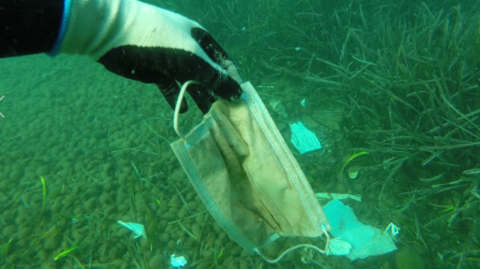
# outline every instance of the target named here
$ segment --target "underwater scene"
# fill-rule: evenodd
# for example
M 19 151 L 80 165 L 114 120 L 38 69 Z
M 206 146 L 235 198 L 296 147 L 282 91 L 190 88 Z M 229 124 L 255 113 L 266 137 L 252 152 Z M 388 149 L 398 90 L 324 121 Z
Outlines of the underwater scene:
M 480 2 L 474 0 L 160 0 L 144 1 L 175 12 L 197 21 L 206 28 L 235 62 L 243 79 L 253 85 L 302 170 L 331 226 L 329 237 L 299 239 L 287 237 L 261 247 L 262 255 L 248 250 L 232 238 L 212 216 L 180 164 L 170 145 L 180 138 L 173 129 L 173 112 L 156 86 L 127 79 L 109 72 L 101 65 L 81 56 L 61 55 L 52 58 L 44 54 L 0 59 L 0 268 L 14 269 L 59 268 L 112 268 L 135 269 L 175 268 L 217 269 L 308 268 L 344 269 L 355 268 L 391 269 L 458 268 L 480 268 Z M 180 129 L 186 133 L 202 121 L 202 113 L 193 107 L 180 118 Z M 318 143 L 316 149 L 304 150 L 299 147 L 298 125 Z M 287 217 L 300 208 L 285 207 Z M 273 170 L 268 180 L 275 183 L 276 175 Z M 254 232 L 255 227 L 241 227 Z M 281 256 L 287 247 L 292 250 Z

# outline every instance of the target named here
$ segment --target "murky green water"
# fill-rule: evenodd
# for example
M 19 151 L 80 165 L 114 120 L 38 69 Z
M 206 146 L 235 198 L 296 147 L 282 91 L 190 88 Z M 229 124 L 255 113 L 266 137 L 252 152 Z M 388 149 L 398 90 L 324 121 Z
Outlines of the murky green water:
M 151 1 L 197 20 L 213 34 L 237 63 L 243 77 L 256 87 L 316 192 L 347 193 L 362 196 L 362 202 L 346 200 L 361 222 L 384 230 L 391 221 L 402 229 L 396 240 L 397 252 L 351 262 L 345 257 L 310 256 L 302 251 L 291 253 L 276 265 L 269 265 L 260 258 L 241 249 L 213 220 L 191 186 L 168 145 L 177 138 L 172 128 L 172 112 L 156 87 L 128 80 L 109 73 L 102 66 L 82 57 L 34 55 L 0 60 L 0 111 L 6 118 L 0 118 L 0 265 L 4 268 L 170 268 L 170 255 L 184 256 L 192 268 L 477 268 L 479 256 L 479 206 L 478 181 L 480 133 L 479 111 L 480 8 L 476 1 L 298 1 L 183 1 Z M 322 141 L 323 150 L 300 155 L 290 142 L 289 123 L 301 121 Z M 145 224 L 147 239 L 133 239 L 134 234 L 117 224 L 118 220 Z M 353 161 L 342 170 L 343 165 L 353 153 L 362 151 L 370 153 Z M 200 118 L 198 114 L 183 118 L 184 127 L 193 126 Z M 347 173 L 350 168 L 359 171 L 357 178 L 349 179 Z M 46 184 L 44 197 L 41 176 Z

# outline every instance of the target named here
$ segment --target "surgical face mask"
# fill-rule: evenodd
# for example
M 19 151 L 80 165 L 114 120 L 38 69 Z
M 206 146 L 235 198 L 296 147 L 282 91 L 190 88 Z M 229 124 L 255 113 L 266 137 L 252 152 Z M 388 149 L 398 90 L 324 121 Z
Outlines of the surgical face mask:
M 329 236 L 327 232 L 331 228 L 304 174 L 281 135 L 263 103 L 251 84 L 247 82 L 242 85 L 243 94 L 241 98 L 234 102 L 219 100 L 215 102 L 200 124 L 184 136 L 178 131 L 178 112 L 174 121 L 175 129 L 181 138 L 175 142 L 171 146 L 193 186 L 213 217 L 231 238 L 247 250 L 258 253 L 268 262 L 278 262 L 288 251 L 301 247 L 313 248 L 325 254 L 325 250 L 310 244 L 299 244 L 283 248 L 276 258 L 267 257 L 263 249 L 278 239 L 283 238 L 305 239 L 303 242 L 326 235 L 326 244 L 328 249 Z M 187 82 L 182 88 L 177 108 L 181 102 L 185 89 L 193 82 Z

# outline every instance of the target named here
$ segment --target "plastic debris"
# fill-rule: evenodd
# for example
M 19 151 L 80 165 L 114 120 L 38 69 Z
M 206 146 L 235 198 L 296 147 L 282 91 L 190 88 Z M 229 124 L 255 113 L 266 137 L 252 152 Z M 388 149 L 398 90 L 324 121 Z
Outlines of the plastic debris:
M 329 248 L 327 252 L 327 255 L 344 256 L 349 254 L 352 247 L 351 244 L 345 241 L 341 240 L 337 238 L 333 238 L 335 239 L 331 239 L 329 244 Z
M 5 97 L 5 95 L 2 95 L 0 98 L 0 103 Z M 5 118 L 5 117 L 0 111 L 0 117 Z
M 349 178 L 352 179 L 353 179 L 357 178 L 359 171 L 359 169 L 357 168 L 351 168 L 347 170 Z
M 302 99 L 300 103 L 302 107 L 305 107 L 306 105 L 306 99 Z
M 356 201 L 361 202 L 362 201 L 362 197 L 359 195 L 348 194 L 330 193 L 315 193 L 315 195 L 317 198 L 324 199 L 336 199 L 341 200 L 348 199 L 352 199 Z
M 120 220 L 116 222 L 117 223 L 128 229 L 132 231 L 136 234 L 134 237 L 134 239 L 136 239 L 140 237 L 142 237 L 145 239 L 147 238 L 146 235 L 144 227 L 142 224 L 128 222 L 124 222 Z
M 322 148 L 320 142 L 315 134 L 306 128 L 302 122 L 298 122 L 296 123 L 290 124 L 290 126 L 292 133 L 291 141 L 301 154 L 312 151 Z
M 394 237 L 395 237 L 399 234 L 400 230 L 400 228 L 398 228 L 395 224 L 391 223 L 390 223 L 385 230 L 385 232 L 390 231 L 391 235 Z
M 337 238 L 350 244 L 351 248 L 348 255 L 345 255 L 351 260 L 363 259 L 371 256 L 375 256 L 388 253 L 397 249 L 392 239 L 388 233 L 385 233 L 379 229 L 366 225 L 358 221 L 351 208 L 343 204 L 340 200 L 334 199 L 327 204 L 324 208 L 324 212 L 332 228 L 330 233 Z M 346 244 L 342 243 L 339 248 L 338 253 L 346 253 Z M 331 255 L 337 255 L 335 251 L 331 251 Z
M 171 260 L 171 265 L 176 268 L 185 266 L 187 263 L 186 259 L 183 257 L 185 256 L 175 257 L 175 254 L 174 254 L 170 256 Z

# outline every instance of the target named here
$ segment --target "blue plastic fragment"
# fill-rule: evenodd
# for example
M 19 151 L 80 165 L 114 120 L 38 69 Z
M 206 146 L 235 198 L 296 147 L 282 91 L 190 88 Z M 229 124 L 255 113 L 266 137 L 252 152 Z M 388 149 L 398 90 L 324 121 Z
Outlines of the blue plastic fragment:
M 305 107 L 306 105 L 306 99 L 302 99 L 301 102 L 300 101 L 302 107 Z
M 319 149 L 321 149 L 321 144 L 316 135 L 312 132 L 306 128 L 302 122 L 298 122 L 296 123 L 290 124 L 290 126 L 292 133 L 291 141 L 301 154 Z
M 130 230 L 134 232 L 137 235 L 133 238 L 136 239 L 142 236 L 145 240 L 146 239 L 146 235 L 144 227 L 142 224 L 128 222 L 124 222 L 120 220 L 116 222 L 129 230 Z
M 363 259 L 372 256 L 382 255 L 388 253 L 397 249 L 392 239 L 388 233 L 384 233 L 379 229 L 366 225 L 358 221 L 351 208 L 345 205 L 339 200 L 334 199 L 327 204 L 323 209 L 332 229 L 331 229 L 330 233 L 341 240 L 350 243 L 352 247 L 349 254 L 347 256 L 350 260 Z
M 170 256 L 171 260 L 171 265 L 176 268 L 185 266 L 187 263 L 186 258 L 185 260 L 184 256 L 175 257 L 175 254 L 174 254 Z

